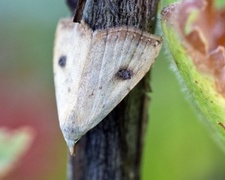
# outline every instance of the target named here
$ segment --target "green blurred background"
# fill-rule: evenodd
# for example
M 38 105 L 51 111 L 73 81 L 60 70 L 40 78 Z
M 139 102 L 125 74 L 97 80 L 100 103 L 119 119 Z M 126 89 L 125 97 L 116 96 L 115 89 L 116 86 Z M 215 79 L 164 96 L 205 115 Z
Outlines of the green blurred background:
M 67 149 L 58 126 L 54 92 L 52 66 L 52 55 L 55 29 L 58 19 L 62 17 L 69 16 L 70 14 L 63 0 L 41 0 L 37 1 L 19 0 L 15 1 L 1 0 L 0 3 L 0 127 L 16 128 L 24 125 L 28 125 L 34 128 L 36 132 L 36 137 L 31 147 L 28 151 L 20 160 L 14 168 L 3 180 L 21 180 L 19 179 L 42 180 L 53 179 L 57 180 L 66 179 L 66 171 Z M 153 90 L 151 94 L 150 120 L 146 135 L 142 169 L 142 180 L 224 180 L 225 178 L 225 154 L 213 140 L 212 136 L 204 125 L 197 117 L 195 110 L 186 99 L 181 91 L 182 87 L 178 82 L 174 74 L 170 69 L 169 55 L 163 50 L 152 69 L 151 85 Z

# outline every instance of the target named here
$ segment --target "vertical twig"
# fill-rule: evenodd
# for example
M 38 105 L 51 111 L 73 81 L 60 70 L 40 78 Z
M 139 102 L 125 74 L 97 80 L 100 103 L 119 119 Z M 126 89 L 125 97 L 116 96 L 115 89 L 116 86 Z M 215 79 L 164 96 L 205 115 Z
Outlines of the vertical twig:
M 82 138 L 78 144 L 78 148 L 76 157 L 69 156 L 68 167 L 68 179 L 71 180 L 122 180 L 132 179 L 136 180 L 140 179 L 140 167 L 144 134 L 146 125 L 149 101 L 149 96 L 146 94 L 150 91 L 149 84 L 149 73 L 145 77 L 129 94 L 101 123 L 90 131 Z M 80 22 L 82 18 L 93 30 L 125 25 L 130 26 L 134 26 L 144 31 L 153 32 L 155 27 L 157 6 L 159 0 L 67 0 L 67 3 L 74 17 L 74 22 Z

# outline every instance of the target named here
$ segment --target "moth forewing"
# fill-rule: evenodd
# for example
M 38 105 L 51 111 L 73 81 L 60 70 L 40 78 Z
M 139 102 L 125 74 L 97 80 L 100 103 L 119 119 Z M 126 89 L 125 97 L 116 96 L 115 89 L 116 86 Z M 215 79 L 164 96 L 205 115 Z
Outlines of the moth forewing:
M 74 24 L 71 19 L 63 19 L 59 21 L 57 28 L 54 52 L 54 76 L 56 95 L 58 114 L 59 118 L 60 126 L 63 132 L 64 137 L 70 147 L 74 145 L 74 140 L 72 142 L 68 139 L 75 139 L 73 133 L 70 133 L 70 127 L 72 127 L 75 121 L 79 125 L 79 119 L 75 118 L 75 114 L 73 112 L 76 107 L 77 102 L 78 90 L 80 86 L 81 76 L 82 72 L 84 68 L 88 53 L 91 42 L 91 30 L 80 24 L 76 23 Z M 66 59 L 65 65 L 62 67 L 59 63 L 61 57 L 65 57 Z M 64 131 L 68 131 L 68 133 L 64 133 Z M 71 119 L 75 119 L 72 122 Z
M 60 21 L 57 29 L 54 56 L 54 73 L 56 92 L 57 105 L 60 124 L 61 129 L 68 146 L 71 151 L 73 151 L 75 143 L 89 130 L 98 124 L 118 104 L 141 79 L 147 72 L 157 56 L 161 47 L 161 37 L 156 36 L 146 33 L 134 28 L 126 27 L 117 27 L 103 30 L 99 30 L 92 32 L 84 22 L 80 23 L 72 23 L 72 20 L 65 20 Z

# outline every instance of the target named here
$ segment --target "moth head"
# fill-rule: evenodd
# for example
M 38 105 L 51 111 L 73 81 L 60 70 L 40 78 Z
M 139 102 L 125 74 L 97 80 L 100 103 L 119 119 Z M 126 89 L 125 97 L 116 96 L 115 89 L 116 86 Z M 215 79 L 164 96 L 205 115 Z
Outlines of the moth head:
M 68 142 L 71 140 L 67 141 L 66 141 L 69 151 L 71 155 L 75 156 L 77 151 L 77 142 L 71 144 L 74 144 L 72 145 L 68 145 L 72 142 Z M 78 141 L 78 140 L 77 139 L 77 141 Z
M 71 155 L 75 155 L 76 153 L 77 142 L 79 141 L 83 134 L 78 127 L 76 127 L 73 125 L 72 124 L 70 125 L 66 124 L 68 125 L 63 124 L 65 125 L 60 125 L 61 127 L 62 132 L 65 140 L 67 144 L 69 151 Z

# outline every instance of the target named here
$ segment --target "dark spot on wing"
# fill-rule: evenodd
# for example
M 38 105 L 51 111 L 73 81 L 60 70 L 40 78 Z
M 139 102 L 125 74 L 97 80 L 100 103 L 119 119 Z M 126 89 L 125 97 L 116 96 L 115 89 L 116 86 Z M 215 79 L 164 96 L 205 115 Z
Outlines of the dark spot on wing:
M 131 78 L 133 74 L 134 73 L 130 70 L 126 69 L 121 69 L 117 72 L 117 76 L 122 79 L 125 80 L 131 79 Z
M 59 66 L 63 67 L 62 68 L 66 66 L 66 63 L 67 57 L 63 55 L 63 56 L 60 57 L 58 62 Z
M 94 92 L 93 92 L 88 96 L 90 97 L 94 95 Z
M 68 88 L 68 92 L 70 93 L 71 92 L 71 88 L 69 86 Z

